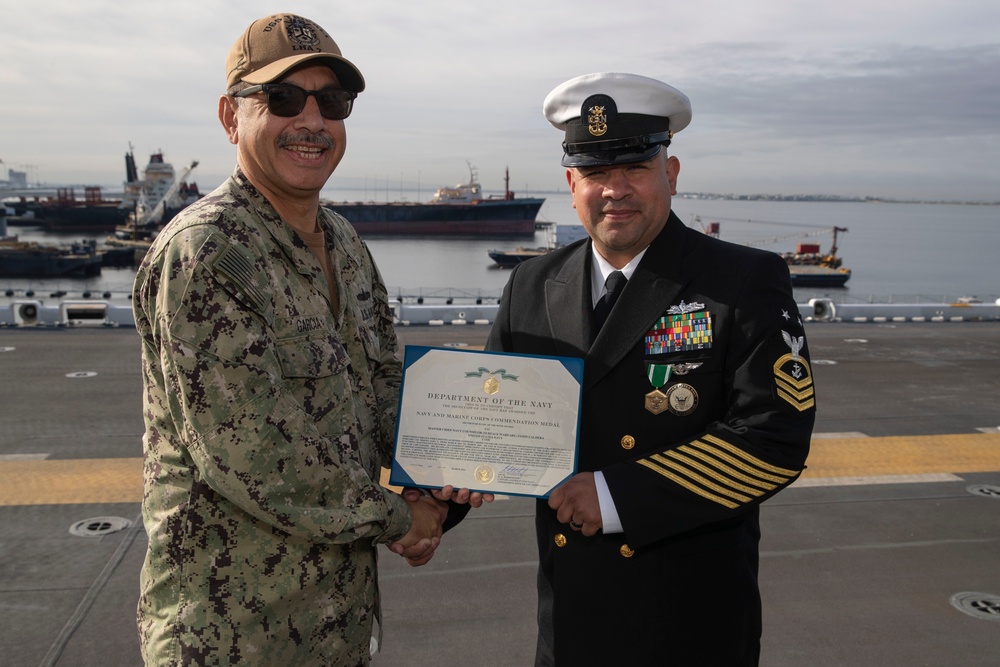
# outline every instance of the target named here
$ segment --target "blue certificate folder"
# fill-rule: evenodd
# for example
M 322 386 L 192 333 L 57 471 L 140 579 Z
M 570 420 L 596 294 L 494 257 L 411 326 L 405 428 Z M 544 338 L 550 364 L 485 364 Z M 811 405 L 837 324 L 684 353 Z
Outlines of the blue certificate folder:
M 403 487 L 440 488 L 448 485 L 480 492 L 544 498 L 577 471 L 584 359 L 407 345 L 405 351 L 390 484 Z

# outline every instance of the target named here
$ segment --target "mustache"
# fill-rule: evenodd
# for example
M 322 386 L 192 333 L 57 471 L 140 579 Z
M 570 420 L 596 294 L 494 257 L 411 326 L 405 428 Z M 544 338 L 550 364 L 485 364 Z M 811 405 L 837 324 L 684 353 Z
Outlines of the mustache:
M 315 146 L 324 149 L 332 149 L 334 146 L 334 142 L 329 136 L 322 134 L 316 134 L 305 132 L 301 132 L 296 134 L 286 134 L 279 136 L 277 142 L 279 147 L 285 147 L 291 145 L 306 145 Z

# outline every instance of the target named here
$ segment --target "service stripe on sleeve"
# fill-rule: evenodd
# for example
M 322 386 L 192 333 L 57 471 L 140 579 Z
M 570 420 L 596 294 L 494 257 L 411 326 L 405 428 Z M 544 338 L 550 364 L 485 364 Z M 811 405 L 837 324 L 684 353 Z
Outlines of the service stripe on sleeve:
M 641 459 L 638 463 L 658 473 L 694 493 L 731 509 L 737 509 L 739 505 L 728 500 L 710 493 L 666 469 L 647 459 Z
M 691 442 L 688 446 L 698 449 L 725 462 L 748 475 L 764 481 L 776 484 L 782 484 L 788 481 L 790 475 L 776 475 L 765 472 L 759 468 L 749 464 L 744 460 L 729 454 L 724 450 L 710 444 L 697 440 Z
M 748 463 L 760 469 L 765 470 L 789 478 L 799 474 L 800 471 L 785 469 L 765 462 L 749 454 L 743 450 L 713 435 L 705 434 L 702 439 L 707 442 L 714 444 L 723 449 L 744 460 Z
M 680 463 L 689 468 L 697 471 L 710 480 L 722 487 L 728 487 L 749 500 L 748 496 L 757 496 L 762 495 L 763 490 L 744 485 L 725 475 L 720 473 L 717 469 L 702 464 L 681 452 L 674 450 L 665 452 L 666 456 Z M 660 455 L 654 455 L 653 458 L 656 459 Z
M 763 480 L 740 472 L 744 467 L 739 465 L 737 461 L 731 457 L 716 453 L 717 459 L 696 448 L 699 443 L 695 441 L 689 446 L 680 447 L 677 451 L 682 452 L 697 458 L 728 476 L 754 486 L 768 491 L 777 488 L 778 484 Z M 768 476 L 771 481 L 780 482 L 780 478 L 772 478 Z M 731 466 L 723 465 L 730 462 Z
M 651 458 L 656 462 L 665 467 L 669 468 L 682 475 L 698 486 L 708 491 L 731 498 L 741 503 L 745 503 L 751 501 L 751 497 L 740 493 L 733 489 L 725 488 L 709 479 L 705 478 L 675 461 L 669 459 L 659 454 L 655 454 Z
M 766 463 L 716 436 L 707 434 L 676 449 L 656 454 L 637 462 L 642 465 L 700 496 L 731 509 L 750 502 L 790 482 L 799 473 Z

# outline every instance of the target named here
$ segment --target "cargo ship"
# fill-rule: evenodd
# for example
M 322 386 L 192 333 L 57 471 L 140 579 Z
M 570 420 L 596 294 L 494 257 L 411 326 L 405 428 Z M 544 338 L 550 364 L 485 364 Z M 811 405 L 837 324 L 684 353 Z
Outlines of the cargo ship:
M 401 202 L 374 203 L 322 201 L 322 205 L 344 216 L 360 235 L 503 236 L 534 236 L 537 215 L 545 199 L 541 198 L 517 198 L 509 187 L 509 170 L 505 174 L 505 192 L 503 196 L 484 197 L 474 167 L 470 166 L 470 182 L 438 189 L 431 201 L 419 203 Z
M 123 184 L 124 196 L 120 198 L 106 198 L 99 186 L 85 186 L 83 200 L 78 199 L 73 187 L 57 187 L 55 196 L 44 199 L 25 200 L 9 203 L 18 215 L 17 224 L 39 225 L 45 232 L 87 234 L 114 231 L 118 228 L 134 223 L 138 216 L 146 224 L 163 225 L 178 212 L 201 197 L 196 183 L 188 184 L 185 180 L 198 162 L 194 162 L 177 177 L 172 165 L 164 161 L 162 152 L 152 154 L 141 179 L 136 168 L 131 146 L 125 156 L 126 178 Z
M 123 200 L 105 198 L 99 186 L 85 186 L 84 191 L 84 200 L 78 200 L 72 187 L 58 188 L 55 198 L 50 198 L 29 206 L 35 222 L 47 232 L 56 232 L 89 233 L 109 231 L 126 221 L 128 211 L 123 208 Z

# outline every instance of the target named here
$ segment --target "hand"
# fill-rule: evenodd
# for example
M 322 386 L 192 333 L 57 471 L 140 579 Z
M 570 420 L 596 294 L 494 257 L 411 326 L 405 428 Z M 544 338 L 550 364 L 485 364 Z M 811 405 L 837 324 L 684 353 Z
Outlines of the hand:
M 447 504 L 414 490 L 407 490 L 404 495 L 413 518 L 410 530 L 399 540 L 389 545 L 390 550 L 404 557 L 411 566 L 420 566 L 429 562 L 440 543 L 442 532 L 442 525 L 447 515 L 448 508 Z
M 494 494 L 489 493 L 471 492 L 466 487 L 456 491 L 452 485 L 448 485 L 440 489 L 435 489 L 431 491 L 432 495 L 437 499 L 443 501 L 449 501 L 459 504 L 468 504 L 475 508 L 479 508 L 484 502 L 491 503 L 495 498 Z
M 573 530 L 580 530 L 584 536 L 591 536 L 597 533 L 603 526 L 603 522 L 593 473 L 585 472 L 574 475 L 551 493 L 548 502 L 549 506 L 556 511 L 557 520 L 564 523 L 568 523 Z

